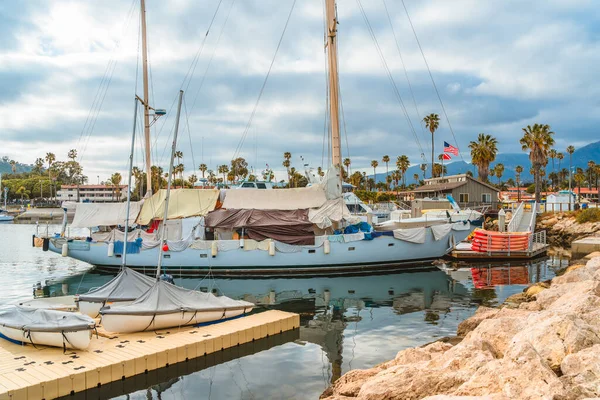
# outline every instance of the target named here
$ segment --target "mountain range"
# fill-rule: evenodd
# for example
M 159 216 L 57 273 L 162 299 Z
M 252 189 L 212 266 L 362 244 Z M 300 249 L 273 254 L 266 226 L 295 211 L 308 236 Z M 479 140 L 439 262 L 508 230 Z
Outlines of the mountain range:
M 489 166 L 492 168 L 498 163 L 502 163 L 505 169 L 501 179 L 505 181 L 511 178 L 515 179 L 516 176 L 515 169 L 517 165 L 521 165 L 525 169 L 521 175 L 521 181 L 525 182 L 529 182 L 533 181 L 533 176 L 529 173 L 530 167 L 530 163 L 528 153 L 525 152 L 521 153 L 500 153 L 496 156 L 496 160 Z M 585 169 L 589 168 L 587 165 L 590 160 L 600 164 L 600 141 L 587 145 L 575 151 L 572 156 L 573 168 L 579 167 Z M 465 173 L 470 170 L 476 178 L 477 174 L 477 167 L 464 161 L 456 161 L 445 164 L 447 170 L 446 175 L 452 175 Z M 423 177 L 423 173 L 418 164 L 410 167 L 406 173 L 406 184 L 414 183 L 413 175 L 418 174 L 421 180 Z M 569 164 L 569 156 L 566 151 L 562 151 L 565 157 L 561 162 L 560 169 L 568 168 Z M 386 175 L 385 171 L 382 173 L 378 172 L 376 178 L 377 181 L 385 182 Z M 549 160 L 547 168 L 548 173 L 552 172 L 552 160 Z M 558 158 L 554 162 L 556 171 L 559 171 Z M 496 183 L 497 178 L 490 177 L 491 182 Z M 429 177 L 429 167 L 426 172 L 426 176 Z M 382 170 L 381 162 L 378 170 Z M 390 173 L 393 168 L 390 164 Z M 372 173 L 368 178 L 373 178 Z M 385 164 L 382 169 L 385 170 Z

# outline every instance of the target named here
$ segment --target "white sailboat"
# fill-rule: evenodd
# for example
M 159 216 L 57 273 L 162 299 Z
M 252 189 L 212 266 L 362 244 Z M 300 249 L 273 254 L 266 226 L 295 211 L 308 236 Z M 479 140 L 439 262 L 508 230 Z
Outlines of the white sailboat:
M 323 181 L 306 188 L 263 190 L 258 189 L 230 190 L 225 193 L 221 209 L 215 210 L 219 191 L 191 189 L 173 193 L 183 199 L 168 205 L 164 191 L 155 194 L 144 203 L 136 221 L 140 226 L 148 226 L 154 221 L 166 221 L 169 234 L 165 243 L 141 228 L 124 236 L 124 241 L 134 240 L 140 243 L 136 251 L 129 254 L 127 266 L 139 270 L 156 267 L 158 262 L 164 271 L 183 274 L 210 271 L 219 274 L 260 274 L 308 272 L 317 268 L 323 271 L 362 270 L 369 268 L 382 268 L 442 257 L 456 244 L 465 239 L 482 217 L 481 213 L 469 212 L 458 220 L 449 216 L 403 220 L 399 225 L 373 231 L 350 214 L 342 196 L 340 129 L 339 121 L 337 55 L 337 19 L 334 0 L 326 0 L 327 26 L 327 45 L 329 77 L 329 113 L 331 117 L 331 149 L 333 164 Z M 87 240 L 49 239 L 49 250 L 96 265 L 100 270 L 113 271 L 121 269 L 121 255 L 114 252 L 114 242 L 121 233 L 114 231 L 106 235 L 93 235 Z M 181 231 L 187 220 L 199 217 L 205 217 L 191 229 Z M 150 160 L 149 143 L 146 139 L 146 163 Z M 87 223 L 75 214 L 80 227 Z M 89 224 L 100 225 L 98 219 L 90 219 Z M 109 215 L 103 225 L 111 225 Z M 103 205 L 88 206 L 101 209 Z

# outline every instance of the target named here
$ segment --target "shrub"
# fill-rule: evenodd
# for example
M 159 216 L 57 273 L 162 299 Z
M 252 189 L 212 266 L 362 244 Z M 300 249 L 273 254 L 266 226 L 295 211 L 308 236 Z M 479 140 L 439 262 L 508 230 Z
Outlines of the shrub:
M 582 210 L 576 217 L 576 219 L 578 223 L 592 222 L 599 222 L 600 220 L 600 209 L 598 208 L 587 208 L 589 209 Z

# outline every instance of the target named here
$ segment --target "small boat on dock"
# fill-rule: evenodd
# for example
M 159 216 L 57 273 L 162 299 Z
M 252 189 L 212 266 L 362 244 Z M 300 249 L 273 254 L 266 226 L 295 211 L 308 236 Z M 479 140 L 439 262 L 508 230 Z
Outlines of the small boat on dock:
M 212 294 L 178 287 L 167 282 L 159 280 L 145 293 L 141 297 L 129 304 L 108 306 L 101 309 L 102 325 L 106 331 L 123 333 L 138 332 L 191 325 L 196 325 L 201 323 L 228 319 L 248 313 L 253 309 L 254 304 L 240 300 L 234 300 L 225 296 L 216 297 Z
M 15 343 L 22 344 L 29 343 L 35 346 L 50 346 L 77 349 L 85 349 L 89 346 L 92 334 L 96 327 L 95 321 L 89 317 L 84 315 L 68 312 L 35 308 L 15 306 L 7 310 L 0 312 L 0 337 Z

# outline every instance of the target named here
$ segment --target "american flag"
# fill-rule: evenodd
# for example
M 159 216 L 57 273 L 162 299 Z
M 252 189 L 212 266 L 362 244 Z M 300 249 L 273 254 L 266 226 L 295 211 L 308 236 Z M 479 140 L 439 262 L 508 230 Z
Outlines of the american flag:
M 450 154 L 444 153 L 442 154 L 443 160 L 451 160 L 451 158 Z
M 446 142 L 444 142 L 444 153 L 450 153 L 456 155 L 454 156 L 458 156 L 459 154 L 459 149 L 451 145 Z

